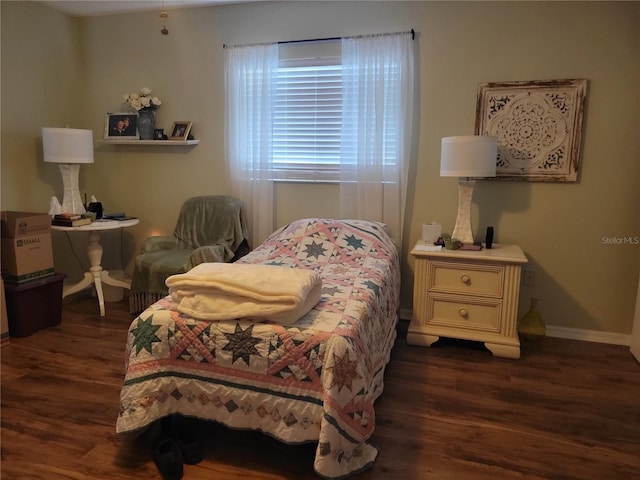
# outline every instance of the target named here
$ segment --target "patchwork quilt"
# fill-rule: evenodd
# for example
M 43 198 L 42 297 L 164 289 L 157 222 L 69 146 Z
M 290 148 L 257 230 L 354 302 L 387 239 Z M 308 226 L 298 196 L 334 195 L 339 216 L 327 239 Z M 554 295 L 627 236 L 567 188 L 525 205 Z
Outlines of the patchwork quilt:
M 160 300 L 141 313 L 130 325 L 126 349 L 126 373 L 121 393 L 117 432 L 137 431 L 165 415 L 178 414 L 216 421 L 231 427 L 255 429 L 269 434 L 286 443 L 318 442 L 313 469 L 322 477 L 336 479 L 370 468 L 378 451 L 366 441 L 375 429 L 374 401 L 383 392 L 383 375 L 395 339 L 400 282 L 399 261 L 396 247 L 382 224 L 358 220 L 305 219 L 296 221 L 278 230 L 238 263 L 253 263 L 315 270 L 322 278 L 322 294 L 319 303 L 296 323 L 289 325 L 234 319 L 215 321 L 197 320 L 169 309 L 170 296 Z

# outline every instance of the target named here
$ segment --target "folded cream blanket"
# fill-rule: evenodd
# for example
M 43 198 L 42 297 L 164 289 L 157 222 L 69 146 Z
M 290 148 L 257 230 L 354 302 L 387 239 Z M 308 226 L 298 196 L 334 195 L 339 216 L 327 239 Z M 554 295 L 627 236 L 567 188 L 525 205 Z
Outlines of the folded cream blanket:
M 216 321 L 221 320 L 244 319 L 256 321 L 271 321 L 287 325 L 293 324 L 313 308 L 321 298 L 321 277 L 315 271 L 270 265 L 226 263 L 203 263 L 182 274 L 173 275 L 167 278 L 166 283 L 172 300 L 171 309 L 198 319 Z

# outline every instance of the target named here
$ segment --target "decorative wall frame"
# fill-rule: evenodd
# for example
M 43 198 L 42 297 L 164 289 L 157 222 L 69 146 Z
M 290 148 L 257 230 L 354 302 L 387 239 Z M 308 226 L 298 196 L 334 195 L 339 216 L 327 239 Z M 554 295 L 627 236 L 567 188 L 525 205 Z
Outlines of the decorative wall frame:
M 484 83 L 479 85 L 477 97 L 475 133 L 479 135 L 489 135 L 498 137 L 497 180 L 520 180 L 546 182 L 576 182 L 581 148 L 583 114 L 587 88 L 587 79 L 567 79 L 565 80 L 502 82 Z

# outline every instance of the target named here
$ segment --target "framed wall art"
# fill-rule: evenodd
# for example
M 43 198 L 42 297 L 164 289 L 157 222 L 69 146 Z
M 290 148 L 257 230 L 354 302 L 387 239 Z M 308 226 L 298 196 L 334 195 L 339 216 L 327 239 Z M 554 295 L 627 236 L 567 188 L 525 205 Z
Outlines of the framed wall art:
M 579 159 L 581 152 L 582 127 L 587 85 L 587 79 L 568 79 L 560 80 L 483 83 L 479 85 L 477 97 L 475 134 L 480 135 L 490 135 L 498 138 L 498 151 L 496 179 L 547 182 L 573 182 L 577 180 Z
M 137 128 L 137 114 L 128 112 L 129 113 L 107 113 L 105 117 L 105 126 L 104 139 L 139 139 Z
M 180 140 L 184 141 L 187 140 L 190 131 L 192 126 L 192 121 L 175 121 L 170 131 L 169 138 L 171 140 Z

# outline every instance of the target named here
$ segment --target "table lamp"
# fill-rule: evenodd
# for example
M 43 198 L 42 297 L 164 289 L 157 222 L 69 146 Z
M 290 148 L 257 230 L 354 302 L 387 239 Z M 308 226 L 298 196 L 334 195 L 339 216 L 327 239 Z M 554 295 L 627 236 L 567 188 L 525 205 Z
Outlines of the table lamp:
M 93 145 L 93 131 L 87 130 L 64 128 L 44 128 L 42 130 L 44 162 L 58 163 L 62 178 L 64 187 L 63 202 L 60 210 L 65 213 L 86 213 L 80 194 L 78 181 L 80 164 L 94 162 Z
M 495 177 L 496 173 L 497 151 L 497 138 L 489 136 L 455 136 L 442 138 L 441 151 L 441 163 L 440 176 L 453 177 L 459 177 L 458 186 L 458 209 L 455 227 L 451 236 L 466 244 L 474 244 L 474 239 L 471 224 L 471 203 L 475 181 L 473 177 Z

